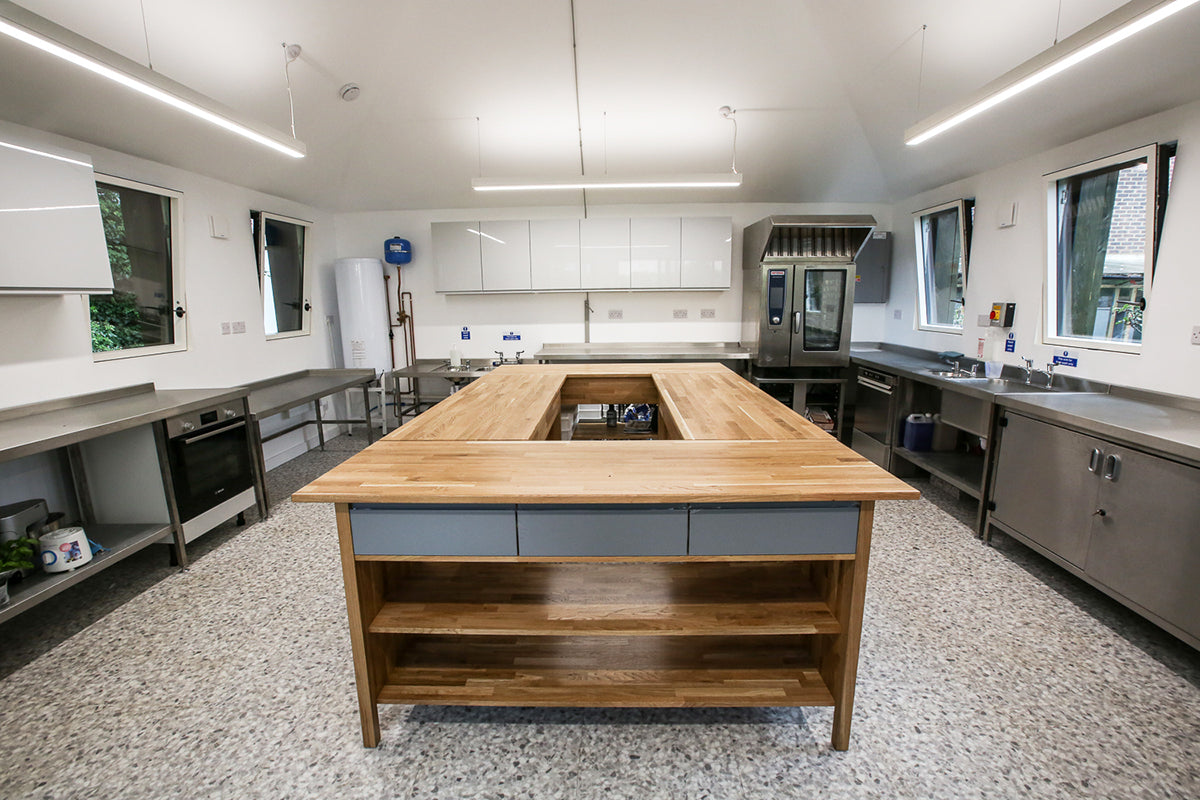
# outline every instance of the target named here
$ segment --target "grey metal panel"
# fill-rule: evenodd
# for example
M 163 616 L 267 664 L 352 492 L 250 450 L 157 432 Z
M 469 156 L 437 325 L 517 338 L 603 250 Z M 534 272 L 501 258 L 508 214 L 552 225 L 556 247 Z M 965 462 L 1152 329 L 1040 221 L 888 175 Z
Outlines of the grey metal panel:
M 350 512 L 353 543 L 355 555 L 490 556 L 517 556 L 517 542 L 514 506 L 482 506 L 354 505 Z
M 517 517 L 519 549 L 521 556 L 682 556 L 688 553 L 688 511 L 682 506 L 640 505 L 607 506 L 603 505 L 520 506 Z
M 831 503 L 794 505 L 748 504 L 733 506 L 709 506 L 693 507 L 690 514 L 689 555 L 797 555 L 854 553 L 856 549 L 859 511 L 858 503 Z
M 1022 534 L 1072 564 L 1082 567 L 1087 552 L 1091 514 L 1095 510 L 1100 477 L 1089 470 L 1093 450 L 1105 450 L 1105 442 L 1051 425 L 1006 412 L 1007 424 L 1001 430 L 995 475 L 992 488 L 993 516 L 1000 522 Z
M 992 407 L 992 400 L 971 396 L 948 389 L 943 391 L 941 397 L 941 422 L 983 437 L 989 436 Z
M 892 255 L 892 233 L 887 231 L 875 231 L 867 238 L 856 259 L 856 280 L 855 303 L 884 303 L 888 301 L 890 285 L 890 270 Z
M 1097 506 L 1107 513 L 1092 517 L 1092 530 L 1086 562 L 1087 575 L 1129 600 L 1194 637 L 1200 638 L 1200 529 L 1200 469 L 1139 452 L 1108 446 L 1104 452 L 1105 458 L 1118 457 L 1122 462 L 1113 479 L 1101 478 Z

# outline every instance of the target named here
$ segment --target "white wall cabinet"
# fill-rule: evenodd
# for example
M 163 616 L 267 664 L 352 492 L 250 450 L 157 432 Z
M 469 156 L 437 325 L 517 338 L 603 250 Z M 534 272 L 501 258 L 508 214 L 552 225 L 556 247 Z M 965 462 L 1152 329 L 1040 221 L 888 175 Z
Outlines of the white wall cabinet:
M 630 220 L 626 218 L 591 218 L 580 220 L 581 289 L 630 289 Z
M 701 218 L 685 218 L 681 220 L 681 267 L 679 284 L 681 288 L 703 288 L 726 289 L 730 287 L 732 260 L 732 220 L 727 217 L 705 217 Z
M 437 273 L 437 291 L 442 292 L 478 292 L 483 290 L 480 226 L 480 222 L 436 222 L 431 225 L 432 242 Z
M 482 221 L 478 229 L 481 248 L 482 286 L 484 291 L 531 290 L 530 230 L 528 220 L 514 221 Z
M 563 219 L 475 222 L 433 222 L 432 239 L 439 292 L 458 293 L 544 291 L 729 289 L 732 263 L 732 220 L 727 217 L 701 218 L 633 218 Z
M 562 290 L 579 289 L 581 285 L 580 272 L 580 221 L 576 219 L 530 220 L 529 225 L 529 238 L 531 269 L 531 287 L 538 290 Z
M 632 218 L 630 222 L 630 284 L 632 288 L 680 288 L 681 218 Z

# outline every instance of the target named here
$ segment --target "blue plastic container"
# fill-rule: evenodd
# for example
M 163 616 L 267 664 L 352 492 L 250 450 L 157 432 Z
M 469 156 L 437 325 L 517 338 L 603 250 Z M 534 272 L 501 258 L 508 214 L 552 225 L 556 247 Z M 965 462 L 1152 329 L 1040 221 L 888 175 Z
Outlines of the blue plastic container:
M 905 420 L 903 443 L 905 449 L 916 452 L 928 451 L 931 447 L 934 428 L 934 422 L 931 415 L 923 414 L 911 414 Z

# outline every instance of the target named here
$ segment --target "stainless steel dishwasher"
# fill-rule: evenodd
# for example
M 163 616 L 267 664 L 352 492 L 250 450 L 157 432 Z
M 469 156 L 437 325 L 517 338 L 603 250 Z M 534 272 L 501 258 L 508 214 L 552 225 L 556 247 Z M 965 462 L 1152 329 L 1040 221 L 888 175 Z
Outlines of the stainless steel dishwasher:
M 893 375 L 859 367 L 857 373 L 853 430 L 851 447 L 857 452 L 884 468 L 889 470 L 895 412 L 894 397 L 897 378 Z

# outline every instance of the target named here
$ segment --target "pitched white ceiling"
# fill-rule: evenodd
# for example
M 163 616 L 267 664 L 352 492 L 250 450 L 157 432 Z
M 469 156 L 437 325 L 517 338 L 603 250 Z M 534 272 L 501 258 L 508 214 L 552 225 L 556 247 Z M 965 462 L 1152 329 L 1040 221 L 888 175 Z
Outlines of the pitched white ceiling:
M 797 202 L 893 200 L 1200 97 L 1200 5 L 1027 95 L 917 149 L 902 145 L 903 129 L 968 94 L 1054 43 L 1117 8 L 1122 0 L 858 0 L 655 0 L 574 0 L 583 167 L 589 175 L 729 171 L 733 154 L 733 126 L 717 113 L 724 104 L 737 109 L 737 167 L 746 177 L 740 190 L 673 190 L 656 193 L 588 193 L 593 202 Z M 472 176 L 577 176 L 581 169 L 570 0 L 204 0 L 21 0 L 20 5 L 278 130 L 290 129 L 282 43 L 299 43 L 304 52 L 290 67 L 297 136 L 307 144 L 308 157 L 298 162 L 239 140 L 10 41 L 0 42 L 0 117 L 336 211 L 579 203 L 578 193 L 480 197 L 469 188 Z M 337 90 L 350 81 L 362 87 L 360 99 L 346 104 Z

